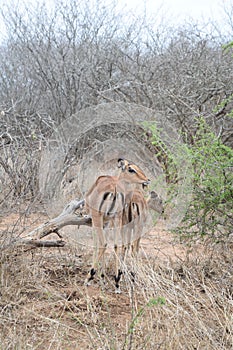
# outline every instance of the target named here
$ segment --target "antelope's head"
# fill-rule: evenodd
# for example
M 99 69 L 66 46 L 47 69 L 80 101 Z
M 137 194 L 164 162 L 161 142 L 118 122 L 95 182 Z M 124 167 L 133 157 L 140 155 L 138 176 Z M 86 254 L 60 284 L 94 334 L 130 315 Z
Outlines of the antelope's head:
M 127 160 L 122 158 L 119 158 L 118 161 L 118 167 L 121 168 L 121 173 L 120 178 L 123 179 L 128 182 L 133 184 L 141 184 L 143 188 L 149 185 L 150 181 L 144 173 L 138 166 Z
M 163 214 L 164 212 L 164 207 L 163 202 L 159 195 L 154 191 L 151 191 L 150 193 L 150 197 L 148 199 L 148 204 L 149 208 L 159 213 L 159 214 Z

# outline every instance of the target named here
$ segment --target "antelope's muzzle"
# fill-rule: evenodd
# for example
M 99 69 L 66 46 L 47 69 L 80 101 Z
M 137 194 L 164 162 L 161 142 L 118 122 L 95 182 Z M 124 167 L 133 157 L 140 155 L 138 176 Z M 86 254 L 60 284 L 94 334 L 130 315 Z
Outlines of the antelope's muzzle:
M 142 184 L 143 189 L 147 187 L 147 185 L 148 187 L 150 183 L 150 179 L 149 179 Z

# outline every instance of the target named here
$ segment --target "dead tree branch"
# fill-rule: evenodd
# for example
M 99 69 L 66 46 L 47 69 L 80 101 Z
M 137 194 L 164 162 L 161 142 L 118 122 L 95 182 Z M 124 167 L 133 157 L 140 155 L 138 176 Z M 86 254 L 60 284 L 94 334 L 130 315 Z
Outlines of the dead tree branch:
M 92 221 L 90 217 L 86 216 L 82 216 L 75 213 L 77 209 L 82 210 L 84 204 L 84 200 L 75 199 L 66 205 L 61 214 L 37 227 L 25 235 L 24 237 L 17 241 L 17 243 L 30 245 L 38 247 L 53 247 L 58 246 L 60 247 L 65 245 L 65 242 L 63 240 L 53 241 L 39 241 L 43 238 L 52 233 L 56 233 L 61 240 L 62 236 L 58 231 L 63 227 L 69 225 L 75 225 L 79 226 L 83 225 L 90 226 L 92 225 Z

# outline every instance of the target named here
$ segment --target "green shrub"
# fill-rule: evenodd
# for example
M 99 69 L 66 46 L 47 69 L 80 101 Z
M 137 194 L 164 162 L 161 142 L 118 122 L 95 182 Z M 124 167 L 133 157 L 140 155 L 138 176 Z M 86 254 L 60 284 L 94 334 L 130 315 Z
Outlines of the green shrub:
M 193 229 L 193 233 L 204 235 L 208 234 L 215 238 L 224 235 L 228 235 L 232 232 L 233 216 L 233 150 L 222 143 L 221 139 L 216 136 L 207 125 L 204 119 L 200 119 L 198 129 L 194 138 L 194 143 L 189 149 L 190 155 L 194 170 L 194 175 L 193 200 L 184 220 L 188 225 L 187 227 Z
M 194 136 L 192 145 L 184 145 L 186 154 L 191 162 L 193 169 L 192 176 L 192 199 L 184 217 L 182 224 L 179 227 L 179 231 L 183 233 L 187 233 L 192 236 L 200 236 L 207 235 L 214 239 L 219 239 L 227 236 L 232 233 L 233 219 L 233 150 L 222 143 L 221 139 L 214 134 L 206 123 L 204 119 L 200 117 L 197 124 L 197 130 Z M 150 125 L 151 136 L 150 140 L 163 163 L 163 167 L 168 180 L 168 191 L 170 198 L 176 196 L 176 187 L 179 180 L 179 164 L 177 164 L 177 153 L 171 152 L 161 138 L 161 133 L 157 130 L 156 126 Z M 186 139 L 185 134 L 182 139 Z

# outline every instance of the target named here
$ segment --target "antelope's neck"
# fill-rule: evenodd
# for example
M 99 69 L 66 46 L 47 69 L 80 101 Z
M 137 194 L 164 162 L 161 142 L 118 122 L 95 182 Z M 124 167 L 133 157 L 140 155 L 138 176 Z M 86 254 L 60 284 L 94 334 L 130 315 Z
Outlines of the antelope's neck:
M 122 175 L 118 176 L 118 182 L 117 180 L 118 184 L 119 184 L 125 188 L 125 190 L 129 191 L 130 190 L 134 190 L 136 188 L 136 184 L 124 178 L 124 176 L 120 176 Z

